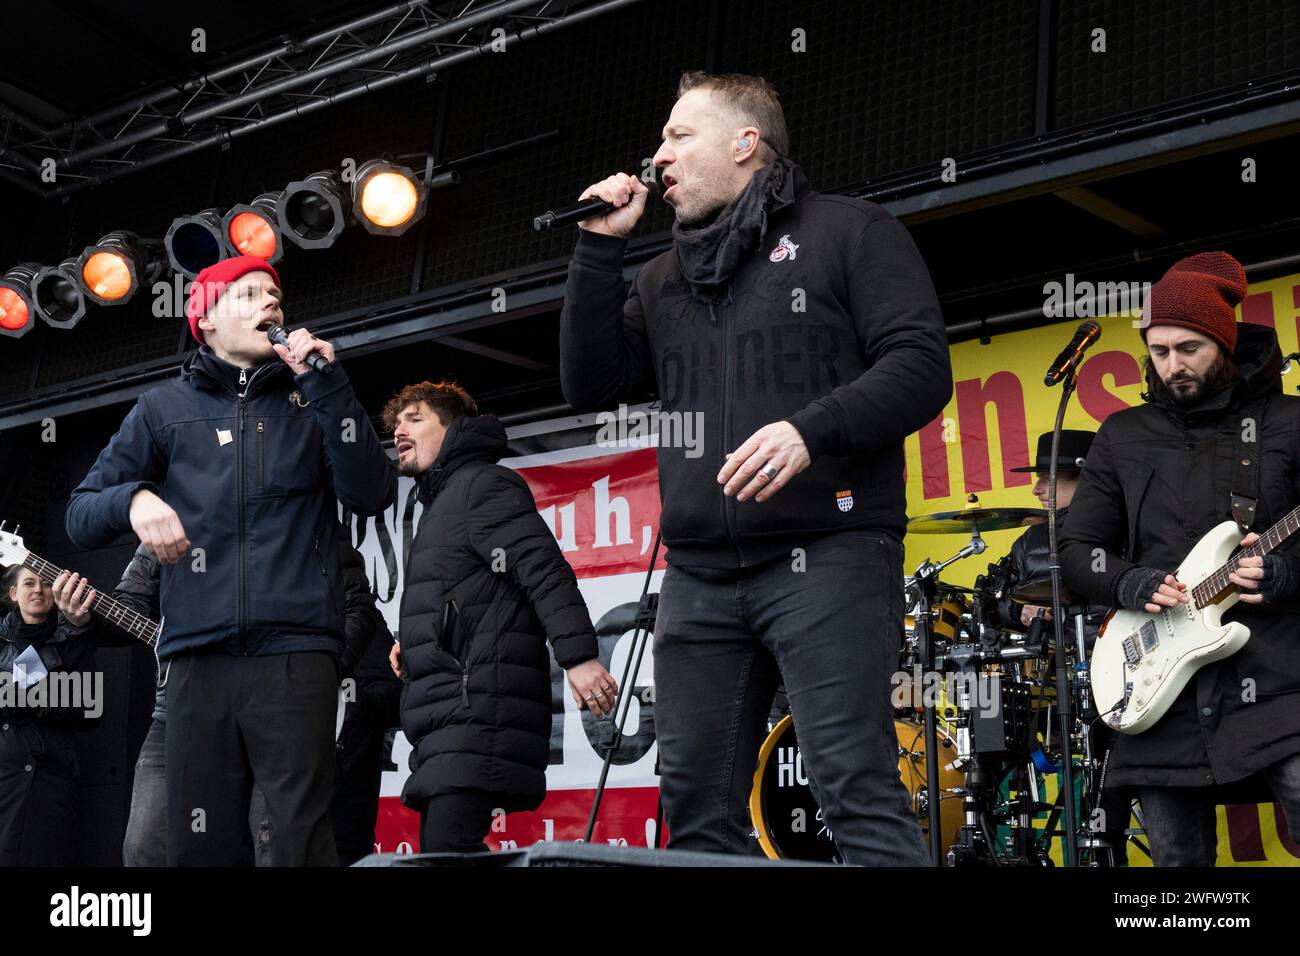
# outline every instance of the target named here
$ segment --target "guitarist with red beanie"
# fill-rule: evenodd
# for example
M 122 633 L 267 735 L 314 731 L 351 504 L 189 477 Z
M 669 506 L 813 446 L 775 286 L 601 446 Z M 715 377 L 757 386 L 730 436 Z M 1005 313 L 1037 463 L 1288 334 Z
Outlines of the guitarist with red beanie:
M 1235 308 L 1248 292 L 1241 263 L 1225 252 L 1209 252 L 1179 260 L 1151 289 L 1142 332 L 1147 351 L 1144 404 L 1114 413 L 1100 426 L 1083 471 L 1059 545 L 1063 577 L 1074 592 L 1113 607 L 1153 614 L 1191 602 L 1190 586 L 1173 574 L 1196 543 L 1215 526 L 1234 518 L 1242 529 L 1244 547 L 1300 503 L 1300 398 L 1282 394 L 1280 346 L 1273 328 L 1236 322 Z M 1300 563 L 1289 549 L 1241 558 L 1229 579 L 1240 600 L 1224 614 L 1224 622 L 1237 621 L 1249 628 L 1250 637 L 1236 654 L 1199 667 L 1162 717 L 1141 734 L 1120 735 L 1106 770 L 1106 786 L 1132 786 L 1137 792 L 1156 866 L 1214 866 L 1217 856 L 1215 807 L 1232 783 L 1238 795 L 1262 784 L 1285 810 L 1292 839 L 1300 839 Z

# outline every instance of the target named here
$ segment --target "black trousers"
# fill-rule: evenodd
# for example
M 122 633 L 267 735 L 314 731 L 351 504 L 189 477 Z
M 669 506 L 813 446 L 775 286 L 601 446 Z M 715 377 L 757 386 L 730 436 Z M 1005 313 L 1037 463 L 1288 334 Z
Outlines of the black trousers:
M 663 580 L 653 646 L 656 693 L 654 719 L 661 760 L 661 791 L 672 848 L 755 854 L 747 805 L 752 779 L 778 679 L 783 679 L 809 783 L 844 861 L 851 864 L 925 866 L 928 858 L 922 832 L 900 778 L 890 690 L 903 637 L 902 546 L 881 531 L 842 531 L 809 541 L 795 560 L 777 560 L 730 580 L 707 579 L 670 565 Z
M 338 860 L 329 812 L 333 786 L 338 673 L 334 656 L 325 652 L 302 652 L 256 657 L 238 657 L 215 651 L 174 657 L 168 678 L 165 741 L 169 865 L 252 866 L 255 858 L 247 819 L 254 780 L 264 792 L 272 837 L 272 866 L 337 866 Z
M 463 853 L 484 852 L 488 849 L 483 841 L 491 827 L 493 810 L 498 805 L 494 794 L 478 791 L 464 791 L 431 797 L 421 816 L 420 839 L 420 853 Z

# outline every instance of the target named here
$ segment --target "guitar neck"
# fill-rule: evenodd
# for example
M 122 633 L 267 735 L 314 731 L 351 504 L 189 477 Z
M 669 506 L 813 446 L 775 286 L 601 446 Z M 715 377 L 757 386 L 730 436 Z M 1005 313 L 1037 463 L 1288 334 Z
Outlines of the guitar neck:
M 156 646 L 160 625 L 124 604 L 101 592 L 97 593 L 91 605 L 92 612 L 119 627 L 134 637 L 152 647 Z M 52 584 L 64 570 L 30 552 L 22 564 L 35 572 L 45 583 Z
M 1198 606 L 1205 606 L 1232 587 L 1229 575 L 1237 569 L 1240 560 L 1245 557 L 1266 555 L 1280 547 L 1300 528 L 1300 507 L 1297 507 L 1260 535 L 1259 540 L 1254 544 L 1241 550 L 1200 584 L 1193 588 L 1193 596 Z

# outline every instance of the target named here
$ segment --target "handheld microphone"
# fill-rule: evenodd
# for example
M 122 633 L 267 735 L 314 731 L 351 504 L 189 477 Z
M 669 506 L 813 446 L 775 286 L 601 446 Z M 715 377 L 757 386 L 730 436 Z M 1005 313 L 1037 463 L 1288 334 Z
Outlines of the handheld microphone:
M 1080 324 L 1070 342 L 1050 366 L 1044 379 L 1044 385 L 1052 386 L 1062 381 L 1066 376 L 1081 360 L 1084 353 L 1101 336 L 1101 327 L 1096 321 L 1089 319 Z
M 313 352 L 307 355 L 305 361 L 309 367 L 322 374 L 328 374 L 334 366 L 319 353 Z M 268 339 L 273 343 L 288 346 L 288 335 L 282 326 L 271 323 L 265 330 Z
M 575 204 L 556 210 L 548 210 L 533 218 L 533 229 L 538 232 L 573 223 L 577 223 L 589 218 L 606 214 L 622 207 L 606 202 L 598 197 L 590 197 Z M 647 183 L 648 188 L 653 192 L 655 183 Z
M 533 218 L 533 229 L 539 232 L 581 221 L 596 216 L 606 214 L 618 208 L 598 197 L 591 197 L 576 204 L 556 210 L 548 210 Z

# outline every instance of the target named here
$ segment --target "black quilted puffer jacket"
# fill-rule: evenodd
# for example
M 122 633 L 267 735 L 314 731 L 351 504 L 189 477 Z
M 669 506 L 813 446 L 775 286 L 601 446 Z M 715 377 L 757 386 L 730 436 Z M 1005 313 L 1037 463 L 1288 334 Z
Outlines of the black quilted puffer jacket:
M 548 639 L 561 666 L 566 669 L 598 656 L 594 629 L 575 577 L 522 478 L 497 462 L 506 450 L 506 432 L 493 416 L 457 418 L 449 427 L 436 461 L 417 481 L 425 511 L 406 561 L 399 634 L 406 681 L 401 704 L 402 727 L 413 748 L 402 802 L 418 811 L 434 795 L 470 790 L 492 792 L 506 811 L 534 809 L 544 798 L 552 707 Z

